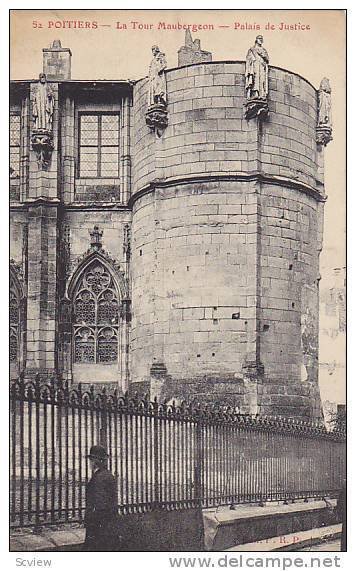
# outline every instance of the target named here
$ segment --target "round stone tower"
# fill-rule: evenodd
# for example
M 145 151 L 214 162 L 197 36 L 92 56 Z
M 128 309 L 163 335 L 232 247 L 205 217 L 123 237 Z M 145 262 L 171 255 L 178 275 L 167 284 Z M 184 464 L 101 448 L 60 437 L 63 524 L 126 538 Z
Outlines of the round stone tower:
M 243 412 L 302 417 L 320 417 L 320 400 L 318 382 L 318 304 L 319 258 L 322 242 L 324 192 L 323 177 L 323 144 L 316 141 L 318 92 L 308 81 L 298 75 L 276 67 L 269 67 L 268 116 L 246 118 L 245 62 L 228 61 L 195 64 L 166 71 L 168 108 L 168 126 L 155 133 L 146 123 L 148 79 L 140 80 L 134 88 L 132 231 L 132 321 L 131 351 L 133 387 L 150 389 L 151 395 L 164 399 L 191 399 L 232 404 Z

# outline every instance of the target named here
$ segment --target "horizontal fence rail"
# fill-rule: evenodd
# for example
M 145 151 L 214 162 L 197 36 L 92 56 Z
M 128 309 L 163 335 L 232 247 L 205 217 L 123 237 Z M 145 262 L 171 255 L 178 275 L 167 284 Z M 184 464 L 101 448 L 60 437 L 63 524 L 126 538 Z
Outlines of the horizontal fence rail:
M 10 515 L 12 527 L 83 520 L 86 484 L 91 475 L 87 455 L 92 444 L 103 444 L 109 453 L 108 466 L 117 480 L 119 513 L 137 513 L 159 508 L 172 510 L 193 507 L 209 507 L 239 503 L 303 499 L 337 493 L 341 486 L 345 471 L 345 434 L 336 431 L 328 432 L 322 425 L 288 419 L 255 417 L 239 414 L 227 407 L 203 407 L 196 404 L 161 404 L 156 401 L 109 394 L 105 391 L 83 390 L 81 385 L 69 389 L 67 384 L 54 379 L 48 383 L 41 383 L 39 377 L 32 383 L 21 378 L 10 386 Z

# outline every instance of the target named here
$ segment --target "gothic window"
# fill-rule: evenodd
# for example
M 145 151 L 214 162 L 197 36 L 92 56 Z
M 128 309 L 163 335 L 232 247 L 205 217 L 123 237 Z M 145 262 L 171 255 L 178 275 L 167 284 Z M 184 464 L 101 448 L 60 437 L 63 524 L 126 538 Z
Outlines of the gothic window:
M 79 177 L 84 178 L 117 178 L 119 175 L 119 114 L 108 113 L 104 114 L 93 114 L 82 113 L 79 117 Z
M 21 122 L 21 118 L 19 114 L 11 114 L 10 117 L 10 200 L 19 200 L 19 192 L 20 170 L 20 142 Z
M 18 289 L 13 278 L 10 273 L 10 289 L 9 312 L 9 323 L 10 327 L 9 336 L 9 344 L 10 362 L 14 363 L 18 362 L 19 358 L 19 354 L 20 316 L 20 301 Z
M 116 288 L 111 275 L 104 265 L 100 261 L 96 260 L 89 265 L 81 276 L 75 291 L 73 302 L 73 319 L 74 359 L 74 363 L 102 363 L 111 364 L 116 362 L 118 358 L 119 305 Z
M 10 178 L 19 178 L 20 164 L 20 114 L 15 114 L 10 116 Z

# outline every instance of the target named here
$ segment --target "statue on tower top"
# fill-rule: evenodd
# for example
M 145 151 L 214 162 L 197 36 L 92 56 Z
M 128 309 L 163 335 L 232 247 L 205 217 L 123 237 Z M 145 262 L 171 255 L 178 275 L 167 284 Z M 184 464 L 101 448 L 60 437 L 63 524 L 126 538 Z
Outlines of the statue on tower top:
M 321 81 L 318 93 L 318 111 L 316 135 L 318 144 L 325 146 L 332 140 L 332 123 L 331 100 L 331 89 L 329 79 L 324 77 Z
M 167 97 L 167 91 L 165 71 L 167 67 L 167 61 L 164 53 L 162 53 L 157 45 L 152 46 L 153 57 L 149 66 L 148 81 L 148 108 L 146 114 L 146 123 L 150 128 L 153 131 L 160 137 L 168 124 Z
M 165 73 L 164 72 L 167 67 L 167 63 L 165 54 L 161 52 L 158 46 L 156 45 L 152 46 L 153 57 L 149 67 L 149 87 L 148 104 L 153 105 L 159 103 L 167 106 L 167 94 Z
M 331 99 L 331 90 L 330 83 L 328 78 L 322 78 L 319 89 L 318 120 L 318 126 L 322 126 L 326 125 L 332 127 Z
M 259 98 L 260 99 L 266 99 L 268 92 L 268 72 L 269 56 L 267 51 L 263 46 L 263 35 L 257 35 L 254 46 L 249 49 L 246 58 L 246 69 L 245 73 L 246 83 L 246 93 L 247 99 Z
M 268 87 L 269 56 L 267 51 L 263 46 L 263 36 L 257 35 L 254 46 L 249 49 L 246 57 L 245 80 L 245 89 L 247 101 L 245 115 L 247 119 L 254 117 L 262 119 L 268 115 L 268 106 L 267 101 Z

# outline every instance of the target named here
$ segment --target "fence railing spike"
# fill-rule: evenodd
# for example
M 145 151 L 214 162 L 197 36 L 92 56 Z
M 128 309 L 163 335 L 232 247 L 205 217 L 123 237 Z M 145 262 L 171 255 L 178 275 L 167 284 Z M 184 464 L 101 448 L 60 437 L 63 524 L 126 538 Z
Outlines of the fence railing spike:
M 207 507 L 253 502 L 302 500 L 336 492 L 340 486 L 345 462 L 345 432 L 340 430 L 326 431 L 319 421 L 309 422 L 299 419 L 236 413 L 235 407 L 215 403 L 185 402 L 160 403 L 157 396 L 150 401 L 147 394 L 135 405 L 136 392 L 130 400 L 128 391 L 115 402 L 116 393 L 80 383 L 69 388 L 67 379 L 62 389 L 59 382 L 51 399 L 46 398 L 52 389 L 47 383 L 41 384 L 34 379 L 27 381 L 19 379 L 10 385 L 11 443 L 11 470 L 17 485 L 11 487 L 11 524 L 39 522 L 79 521 L 84 511 L 85 480 L 89 470 L 86 455 L 91 445 L 100 443 L 110 450 L 110 467 L 117 477 L 120 510 L 132 513 L 150 510 L 158 506 L 162 509 L 183 509 L 196 506 Z M 304 470 L 307 465 L 317 477 L 310 484 L 310 469 Z M 286 465 L 277 460 L 286 457 L 290 460 Z M 265 490 L 263 494 L 256 493 L 256 489 Z M 300 443 L 299 453 L 294 452 Z

